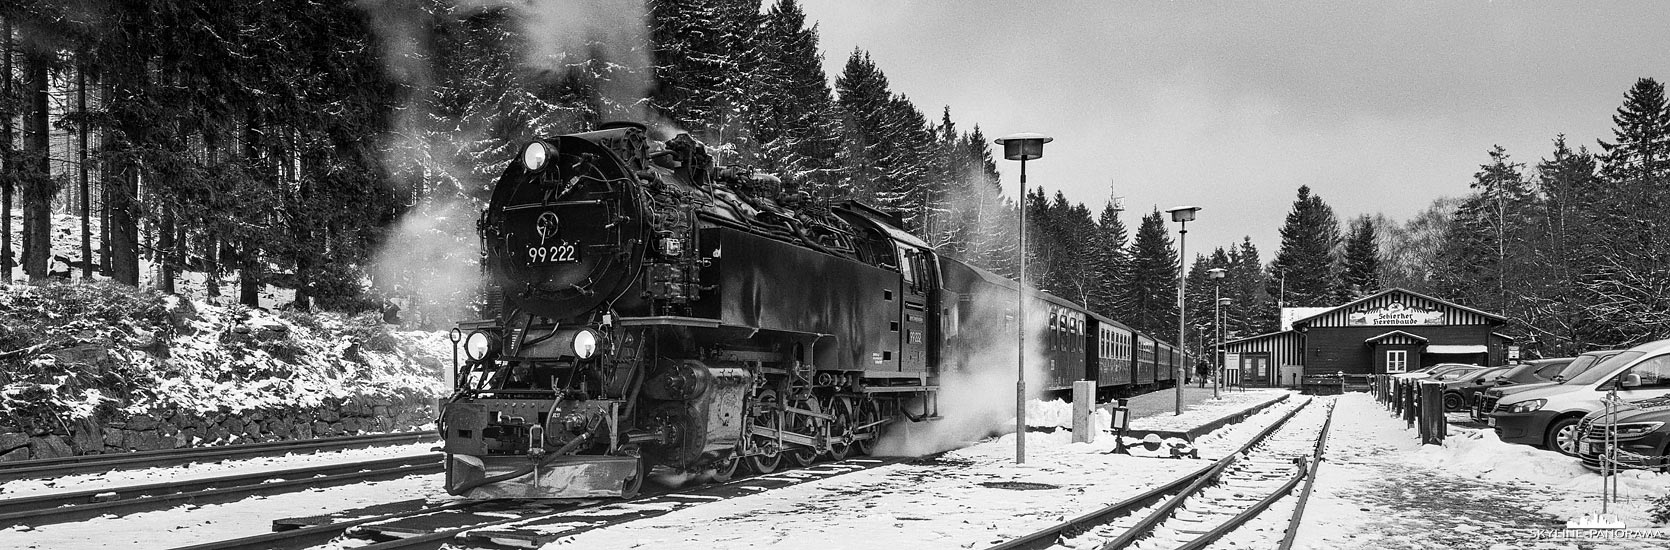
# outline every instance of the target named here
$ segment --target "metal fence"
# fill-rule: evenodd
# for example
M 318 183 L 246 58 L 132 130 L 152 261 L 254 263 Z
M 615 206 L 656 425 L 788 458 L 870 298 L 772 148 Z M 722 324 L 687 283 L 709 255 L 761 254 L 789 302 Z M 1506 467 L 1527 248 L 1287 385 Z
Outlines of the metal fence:
M 1447 435 L 1448 425 L 1442 400 L 1442 382 L 1397 378 L 1390 375 L 1374 375 L 1370 389 L 1375 398 L 1396 415 L 1404 419 L 1408 428 L 1418 428 L 1422 444 L 1441 444 Z

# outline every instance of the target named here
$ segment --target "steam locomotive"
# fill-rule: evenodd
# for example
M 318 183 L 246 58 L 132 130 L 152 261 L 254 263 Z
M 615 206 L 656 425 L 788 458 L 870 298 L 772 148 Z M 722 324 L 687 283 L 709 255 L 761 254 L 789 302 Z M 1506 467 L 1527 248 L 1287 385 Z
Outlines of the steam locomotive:
M 737 166 L 716 166 L 705 145 L 683 134 L 666 141 L 650 139 L 642 124 L 609 122 L 596 130 L 527 143 L 499 178 L 477 225 L 489 287 L 485 320 L 460 323 L 465 359 L 457 368 L 457 386 L 439 415 L 449 493 L 470 498 L 573 498 L 635 495 L 652 466 L 728 480 L 743 465 L 757 472 L 868 453 L 893 423 L 937 420 L 939 379 L 957 369 L 980 369 L 979 355 L 1015 333 L 1016 283 L 945 256 L 905 230 L 897 216 L 856 202 L 817 205 L 773 176 Z M 1028 338 L 1049 363 L 1043 390 L 1067 389 L 1076 380 L 1097 380 L 1105 393 L 1170 384 L 1179 354 L 1170 346 L 1045 292 L 1030 292 L 1028 311 L 1047 312 Z

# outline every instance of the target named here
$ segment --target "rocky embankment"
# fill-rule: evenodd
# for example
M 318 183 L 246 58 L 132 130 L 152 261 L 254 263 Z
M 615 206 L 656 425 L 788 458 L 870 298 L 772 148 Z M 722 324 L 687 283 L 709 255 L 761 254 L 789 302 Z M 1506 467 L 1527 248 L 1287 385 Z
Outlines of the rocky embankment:
M 432 422 L 435 399 L 441 394 L 441 373 L 451 360 L 450 342 L 441 333 L 396 331 L 375 314 L 275 313 L 236 306 L 218 306 L 105 283 L 58 283 L 45 285 L 0 287 L 0 461 L 411 430 Z

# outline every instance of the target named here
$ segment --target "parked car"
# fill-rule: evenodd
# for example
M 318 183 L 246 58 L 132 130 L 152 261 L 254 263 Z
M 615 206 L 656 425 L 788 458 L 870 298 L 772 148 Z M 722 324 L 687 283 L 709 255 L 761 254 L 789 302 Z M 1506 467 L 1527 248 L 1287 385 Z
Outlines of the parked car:
M 1612 356 L 1564 383 L 1531 389 L 1502 397 L 1487 420 L 1502 441 L 1550 448 L 1569 455 L 1576 455 L 1576 426 L 1583 416 L 1601 408 L 1603 398 L 1610 390 L 1617 389 L 1619 397 L 1626 401 L 1636 401 L 1670 394 L 1670 340 L 1662 340 L 1637 346 Z
M 1435 379 L 1443 382 L 1443 403 L 1446 411 L 1465 411 L 1477 392 L 1489 387 L 1497 380 L 1514 369 L 1500 366 L 1469 370 L 1465 369 L 1452 371 Z
M 1400 379 L 1423 379 L 1444 374 L 1459 369 L 1477 369 L 1483 367 L 1479 365 L 1456 363 L 1440 363 L 1417 370 L 1393 375 L 1393 378 Z
M 1519 382 L 1506 377 L 1499 379 L 1495 387 L 1489 388 L 1478 394 L 1473 412 L 1475 420 L 1485 422 L 1502 397 L 1533 389 L 1551 386 L 1568 380 L 1623 350 L 1598 350 L 1580 354 L 1560 370 L 1558 374 L 1547 380 L 1542 380 L 1540 375 L 1534 375 L 1540 380 L 1535 382 Z
M 1615 446 L 1617 463 L 1629 467 L 1640 467 L 1670 469 L 1670 461 L 1665 458 L 1670 452 L 1670 398 L 1655 398 L 1631 403 L 1624 403 L 1614 412 L 1599 410 L 1592 412 L 1579 421 L 1577 429 L 1578 454 L 1584 466 L 1593 470 L 1602 470 L 1602 458 L 1609 445 Z

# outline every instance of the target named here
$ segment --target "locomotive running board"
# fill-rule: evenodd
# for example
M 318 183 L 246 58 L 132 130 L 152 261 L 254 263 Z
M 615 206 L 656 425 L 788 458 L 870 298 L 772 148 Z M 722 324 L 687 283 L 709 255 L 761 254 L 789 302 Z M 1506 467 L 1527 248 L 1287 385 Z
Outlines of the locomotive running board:
M 924 386 L 866 386 L 860 390 L 864 393 L 887 393 L 910 392 L 916 392 L 920 391 L 927 392 L 937 392 L 940 387 L 936 385 L 928 385 Z

